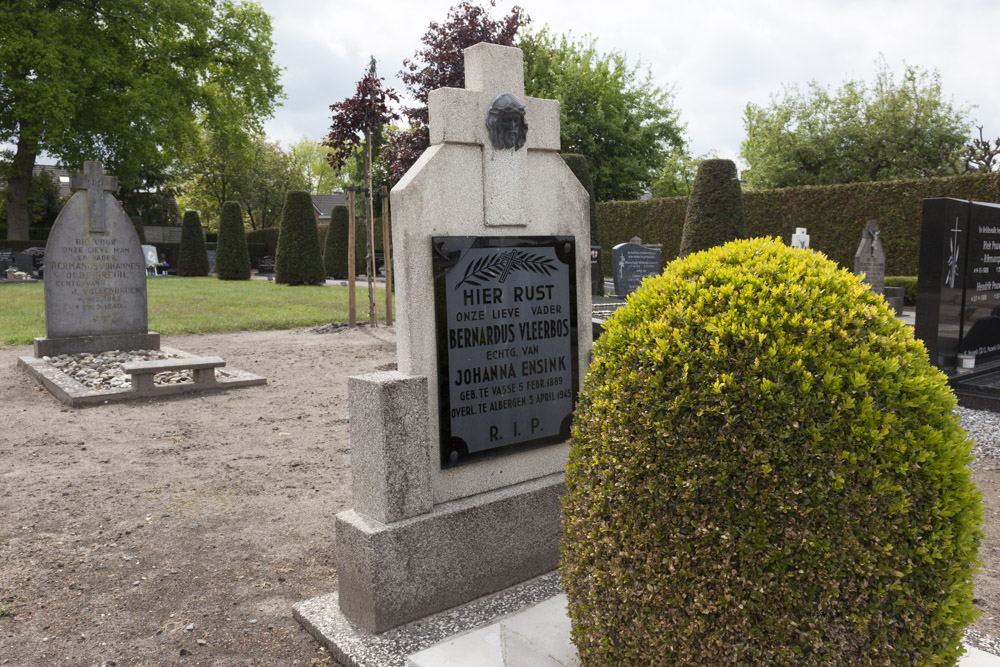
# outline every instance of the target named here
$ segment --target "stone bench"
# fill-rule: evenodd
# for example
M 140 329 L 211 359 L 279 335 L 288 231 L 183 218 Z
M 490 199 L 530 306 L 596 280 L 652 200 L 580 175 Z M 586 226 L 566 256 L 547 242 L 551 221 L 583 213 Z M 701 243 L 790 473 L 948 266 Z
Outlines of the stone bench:
M 156 373 L 175 371 L 192 370 L 195 388 L 207 388 L 217 384 L 215 373 L 215 368 L 223 367 L 227 364 L 221 357 L 188 357 L 146 361 L 130 362 L 122 365 L 123 372 L 131 376 L 132 392 L 149 393 L 155 392 L 154 377 Z

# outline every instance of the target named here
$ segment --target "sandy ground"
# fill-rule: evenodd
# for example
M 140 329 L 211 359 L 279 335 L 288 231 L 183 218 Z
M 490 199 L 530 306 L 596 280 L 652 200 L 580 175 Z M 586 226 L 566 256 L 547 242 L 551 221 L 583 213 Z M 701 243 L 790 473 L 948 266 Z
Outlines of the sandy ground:
M 163 344 L 197 354 L 222 356 L 229 365 L 268 377 L 268 386 L 163 400 L 113 404 L 72 410 L 63 406 L 15 367 L 16 357 L 30 353 L 29 348 L 0 348 L 0 539 L 0 665 L 280 665 L 326 663 L 326 653 L 291 617 L 292 604 L 337 589 L 337 572 L 332 530 L 334 515 L 350 506 L 347 376 L 390 367 L 395 361 L 394 330 L 364 328 L 323 333 L 303 330 L 165 338 Z M 977 461 L 974 476 L 986 499 L 987 536 L 981 551 L 985 566 L 977 581 L 976 600 L 983 613 L 974 628 L 1000 638 L 1000 460 Z

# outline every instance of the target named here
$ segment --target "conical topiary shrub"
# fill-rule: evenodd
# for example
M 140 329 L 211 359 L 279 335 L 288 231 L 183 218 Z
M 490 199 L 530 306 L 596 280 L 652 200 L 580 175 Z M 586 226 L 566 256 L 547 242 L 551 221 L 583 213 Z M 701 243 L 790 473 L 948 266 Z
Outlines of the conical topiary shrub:
M 275 263 L 275 282 L 290 285 L 318 285 L 325 283 L 325 272 L 319 244 L 318 230 L 312 201 L 308 192 L 300 191 L 289 191 L 286 196 L 282 212 Z
M 199 277 L 209 275 L 209 265 L 204 236 L 198 213 L 194 211 L 187 211 L 184 216 L 182 228 L 177 271 L 178 276 Z
M 251 267 L 241 208 L 237 202 L 229 201 L 224 204 L 221 212 L 216 253 L 215 272 L 218 278 L 224 280 L 249 280 L 251 275 Z
M 946 376 L 931 366 L 924 346 L 867 285 L 818 253 L 789 247 L 775 238 L 734 242 L 676 260 L 644 283 L 604 325 L 575 410 L 563 508 L 560 572 L 568 597 L 573 639 L 584 665 L 955 665 L 965 627 L 977 616 L 972 598 L 982 517 L 981 497 L 970 478 L 971 442 L 960 426 Z
M 732 160 L 716 159 L 706 159 L 701 162 L 689 197 L 682 236 L 679 255 L 683 257 L 689 254 L 721 245 L 734 240 L 747 238 L 741 189 L 735 164 Z
M 349 213 L 346 206 L 339 205 L 333 207 L 325 244 L 324 263 L 326 275 L 333 278 L 346 279 L 348 268 L 348 257 L 347 252 Z

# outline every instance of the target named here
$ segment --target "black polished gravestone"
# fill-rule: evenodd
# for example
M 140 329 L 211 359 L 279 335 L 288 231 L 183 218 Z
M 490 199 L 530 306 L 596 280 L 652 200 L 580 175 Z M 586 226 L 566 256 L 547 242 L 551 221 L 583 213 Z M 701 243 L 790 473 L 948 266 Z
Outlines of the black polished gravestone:
M 657 248 L 649 248 L 638 243 L 634 242 L 619 244 L 612 248 L 612 266 L 615 295 L 625 298 L 638 288 L 644 278 L 653 275 L 658 275 L 661 271 L 661 250 Z
M 927 347 L 931 362 L 946 372 L 955 370 L 958 354 L 974 355 L 976 368 L 1000 359 L 1000 204 L 976 202 L 948 198 L 924 199 L 920 249 L 915 334 Z
M 274 273 L 275 263 L 275 256 L 262 256 L 259 261 L 258 268 L 258 274 L 270 274 Z
M 579 381 L 577 334 L 575 238 L 557 236 L 525 237 L 436 237 L 432 239 L 439 379 L 440 441 L 441 467 L 446 468 L 501 454 L 507 454 L 567 441 Z

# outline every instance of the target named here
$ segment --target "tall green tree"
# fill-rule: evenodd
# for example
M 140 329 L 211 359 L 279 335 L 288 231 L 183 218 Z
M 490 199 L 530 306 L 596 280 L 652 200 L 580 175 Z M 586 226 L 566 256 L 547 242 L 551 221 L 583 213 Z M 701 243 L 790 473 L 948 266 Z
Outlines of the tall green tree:
M 748 104 L 743 118 L 747 135 L 742 145 L 741 156 L 750 168 L 742 174 L 750 187 L 764 188 L 876 181 L 923 177 L 952 173 L 954 159 L 969 139 L 971 124 L 967 108 L 957 107 L 943 96 L 940 73 L 907 65 L 898 80 L 884 60 L 879 59 L 874 81 L 849 80 L 833 92 L 812 80 L 804 93 L 794 86 L 786 87 L 781 96 L 773 96 L 767 105 Z
M 712 151 L 700 156 L 692 156 L 686 148 L 680 149 L 674 148 L 667 156 L 664 164 L 657 178 L 653 184 L 651 190 L 654 197 L 669 197 L 686 196 L 690 194 L 701 162 L 707 159 L 717 158 L 716 152 Z
M 13 157 L 3 175 L 8 182 L 8 239 L 28 238 L 28 192 L 37 155 L 44 151 L 74 169 L 86 159 L 98 160 L 125 185 L 133 184 L 143 166 L 171 163 L 197 136 L 197 122 L 201 113 L 210 119 L 227 109 L 239 118 L 241 127 L 258 127 L 272 112 L 281 93 L 278 69 L 272 62 L 271 18 L 255 3 L 230 0 L 18 0 L 0 3 L 0 141 L 14 145 Z
M 555 98 L 560 101 L 561 142 L 563 151 L 582 154 L 587 158 L 598 201 L 635 199 L 652 184 L 671 150 L 682 149 L 685 144 L 678 111 L 673 107 L 672 92 L 654 84 L 650 70 L 638 64 L 630 64 L 622 52 L 600 53 L 592 36 L 577 40 L 569 35 L 555 36 L 545 27 L 540 32 L 523 34 L 518 45 L 524 51 L 526 92 L 529 96 Z
M 186 207 L 201 211 L 209 228 L 217 226 L 222 205 L 228 201 L 238 201 L 252 230 L 277 226 L 286 193 L 292 190 L 308 189 L 308 176 L 301 171 L 301 165 L 276 142 L 270 141 L 264 135 L 245 136 L 235 133 L 206 131 L 200 153 L 188 162 L 181 200 Z
M 304 136 L 290 145 L 287 151 L 296 171 L 303 175 L 307 188 L 311 194 L 321 195 L 341 191 L 347 184 L 342 176 L 337 173 L 329 163 L 327 159 L 328 149 L 319 142 Z

